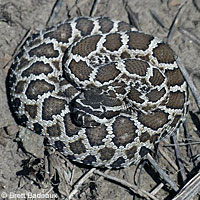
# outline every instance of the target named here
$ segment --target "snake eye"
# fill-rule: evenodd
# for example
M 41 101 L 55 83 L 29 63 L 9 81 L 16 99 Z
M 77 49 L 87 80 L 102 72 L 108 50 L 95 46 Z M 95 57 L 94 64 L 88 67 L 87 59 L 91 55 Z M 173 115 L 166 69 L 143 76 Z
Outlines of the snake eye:
M 72 121 L 78 126 L 81 127 L 86 128 L 95 127 L 101 124 L 92 119 L 91 115 L 89 115 L 81 111 L 76 110 L 75 112 L 71 114 Z
M 81 113 L 75 112 L 77 113 L 73 113 L 71 114 L 72 122 L 78 126 L 81 127 L 83 126 L 83 120 L 84 122 L 83 117 L 83 115 Z

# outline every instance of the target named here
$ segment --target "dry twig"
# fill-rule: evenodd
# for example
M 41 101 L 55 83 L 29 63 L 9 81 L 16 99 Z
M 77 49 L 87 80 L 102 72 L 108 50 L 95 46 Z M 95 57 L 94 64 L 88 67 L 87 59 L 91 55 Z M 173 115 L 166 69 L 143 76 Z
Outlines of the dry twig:
M 200 39 L 192 33 L 188 31 L 188 30 L 181 27 L 178 28 L 179 32 L 180 32 L 191 40 L 193 40 L 191 41 L 195 44 L 197 44 L 197 46 L 200 46 Z
M 183 183 L 186 179 L 187 178 L 186 175 L 185 169 L 182 161 L 179 149 L 177 143 L 177 136 L 175 133 L 173 136 L 172 134 L 172 139 L 174 144 L 175 144 L 174 148 L 175 150 L 176 158 L 180 171 L 179 169 L 182 179 Z
M 49 17 L 46 23 L 46 26 L 50 26 L 48 25 L 52 26 L 53 24 L 53 18 L 54 20 L 57 16 L 62 6 L 63 0 L 56 0 L 56 1 L 52 9 Z
M 108 179 L 116 182 L 119 183 L 124 186 L 127 187 L 135 193 L 141 196 L 142 197 L 147 198 L 145 199 L 150 199 L 150 198 L 154 200 L 159 200 L 156 197 L 142 189 L 138 188 L 135 184 L 132 184 L 124 180 L 108 175 L 103 173 L 98 170 L 95 170 L 94 173 L 104 177 Z
M 167 29 L 164 25 L 164 23 L 159 16 L 155 11 L 150 9 L 150 13 L 152 16 L 152 17 L 156 22 L 159 26 L 161 26 L 164 30 L 168 30 Z
M 174 191 L 178 191 L 179 189 L 175 182 L 172 181 L 169 177 L 158 165 L 151 156 L 150 154 L 147 154 L 146 157 L 148 160 L 157 171 L 161 176 L 171 187 Z
M 163 148 L 159 148 L 159 151 L 160 153 L 168 162 L 177 172 L 178 170 L 178 168 L 174 161 L 166 154 L 168 153 L 166 153 L 161 149 Z
M 89 16 L 94 16 L 94 14 L 96 11 L 98 3 L 98 0 L 94 0 L 91 8 Z
M 69 195 L 69 200 L 72 199 L 75 194 L 78 193 L 80 187 L 89 177 L 93 175 L 93 172 L 97 169 L 94 168 L 90 169 L 75 185 L 74 184 L 74 188 Z
M 173 200 L 190 200 L 194 198 L 192 197 L 195 197 L 200 191 L 200 172 L 194 176 L 180 191 L 178 194 Z
M 200 112 L 200 95 L 196 87 L 193 82 L 184 66 L 178 57 L 177 56 L 176 61 L 181 71 L 189 86 L 193 95 L 199 110 Z
M 123 0 L 125 1 L 123 1 L 126 12 L 127 12 L 130 24 L 137 28 L 139 30 L 141 30 L 141 28 L 136 12 L 135 14 L 129 5 L 128 5 L 127 1 Z
M 24 44 L 28 38 L 31 34 L 32 33 L 32 29 L 29 29 L 24 36 L 21 42 L 20 43 L 14 51 L 14 52 L 11 59 L 10 59 L 8 63 L 6 63 L 4 67 L 3 68 L 3 69 L 10 65 L 13 61 L 16 56 L 21 48 Z
M 184 1 L 180 6 L 175 16 L 169 29 L 169 31 L 167 37 L 167 42 L 169 43 L 170 42 L 173 35 L 177 27 L 179 22 L 179 18 L 181 11 L 183 7 L 187 2 L 188 1 Z

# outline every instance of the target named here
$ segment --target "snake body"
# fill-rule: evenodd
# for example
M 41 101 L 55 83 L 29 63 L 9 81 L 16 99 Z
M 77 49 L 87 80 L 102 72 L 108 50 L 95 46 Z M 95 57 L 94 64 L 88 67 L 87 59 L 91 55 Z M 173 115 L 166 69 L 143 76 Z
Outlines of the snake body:
M 138 31 L 127 23 L 110 19 L 105 17 L 78 17 L 71 20 L 65 21 L 52 28 L 31 36 L 17 56 L 10 70 L 9 77 L 9 84 L 10 104 L 16 119 L 20 124 L 39 134 L 46 136 L 51 144 L 70 159 L 84 164 L 99 167 L 116 168 L 129 166 L 131 163 L 135 163 L 143 157 L 148 149 L 152 149 L 154 144 L 177 129 L 186 116 L 188 103 L 188 91 L 187 84 L 175 60 L 176 56 L 171 48 L 161 40 L 150 35 Z

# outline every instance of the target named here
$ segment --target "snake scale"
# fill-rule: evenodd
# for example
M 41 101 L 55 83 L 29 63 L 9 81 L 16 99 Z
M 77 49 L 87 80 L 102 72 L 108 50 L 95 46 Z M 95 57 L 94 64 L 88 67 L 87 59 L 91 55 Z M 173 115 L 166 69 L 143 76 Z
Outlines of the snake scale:
M 63 22 L 51 28 L 33 35 L 28 39 L 15 59 L 8 76 L 10 105 L 17 122 L 31 130 L 48 138 L 49 143 L 70 159 L 77 162 L 96 167 L 117 168 L 126 167 L 140 160 L 148 150 L 153 148 L 154 144 L 177 129 L 186 116 L 188 104 L 188 86 L 175 60 L 176 56 L 173 50 L 161 40 L 148 34 L 139 31 L 125 22 L 118 21 L 105 17 L 78 17 Z

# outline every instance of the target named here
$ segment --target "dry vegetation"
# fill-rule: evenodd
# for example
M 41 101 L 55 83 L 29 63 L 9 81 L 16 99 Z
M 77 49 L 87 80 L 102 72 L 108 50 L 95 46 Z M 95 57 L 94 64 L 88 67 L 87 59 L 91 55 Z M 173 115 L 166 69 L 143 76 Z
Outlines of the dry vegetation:
M 139 0 L 26 0 L 0 0 L 0 139 L 0 199 L 12 199 L 13 194 L 19 195 L 17 199 L 30 199 L 28 195 L 41 194 L 36 199 L 54 199 L 55 195 L 59 199 L 103 199 L 107 200 L 116 199 L 167 199 L 186 200 L 200 198 L 200 102 L 199 98 L 200 88 L 200 0 L 194 0 Z M 7 101 L 5 81 L 8 70 L 16 54 L 27 37 L 32 33 L 53 25 L 62 20 L 80 15 L 91 16 L 108 16 L 112 18 L 122 20 L 134 25 L 139 29 L 156 36 L 169 43 L 181 60 L 180 64 L 191 89 L 189 113 L 186 122 L 181 128 L 178 134 L 159 144 L 158 148 L 144 159 L 138 166 L 131 166 L 125 169 L 117 170 L 102 170 L 90 168 L 72 163 L 50 147 L 44 147 L 43 138 L 24 129 L 18 127 L 10 113 Z

